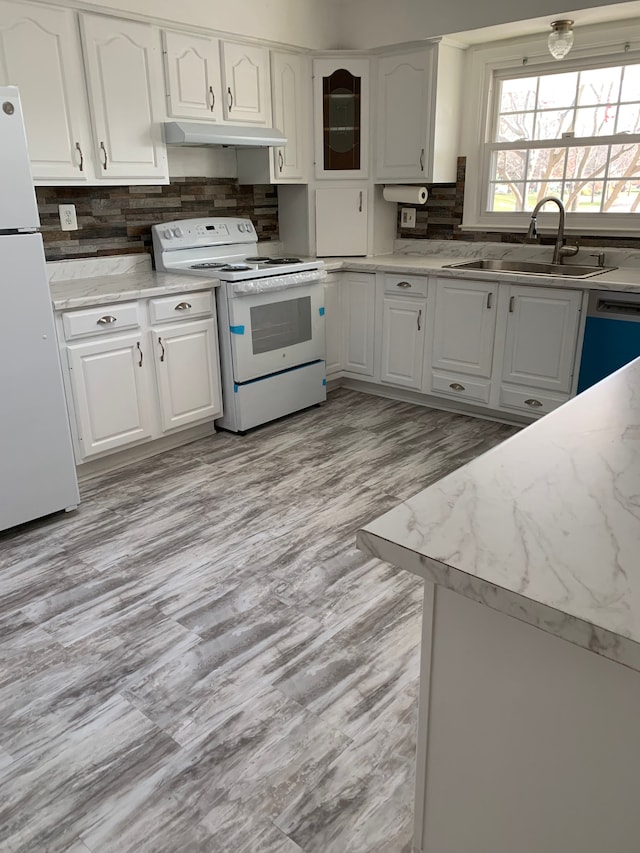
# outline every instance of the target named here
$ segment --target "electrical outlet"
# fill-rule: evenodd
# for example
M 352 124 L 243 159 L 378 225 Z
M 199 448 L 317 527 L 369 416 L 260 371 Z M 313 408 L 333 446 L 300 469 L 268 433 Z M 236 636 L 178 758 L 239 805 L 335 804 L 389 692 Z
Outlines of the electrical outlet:
M 401 227 L 406 228 L 415 228 L 416 224 L 416 212 L 415 208 L 402 207 L 401 210 Z
M 62 204 L 58 206 L 61 230 L 65 231 L 78 230 L 76 212 L 76 208 L 74 204 Z

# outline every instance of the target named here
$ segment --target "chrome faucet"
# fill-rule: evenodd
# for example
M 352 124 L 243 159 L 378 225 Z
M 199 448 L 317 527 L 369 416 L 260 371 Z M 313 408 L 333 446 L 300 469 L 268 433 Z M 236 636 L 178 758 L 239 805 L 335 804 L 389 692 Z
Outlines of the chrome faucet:
M 568 246 L 565 245 L 564 231 L 565 225 L 565 208 L 561 200 L 554 196 L 545 196 L 536 204 L 531 216 L 531 220 L 527 234 L 527 240 L 531 242 L 538 240 L 537 223 L 537 215 L 541 208 L 548 202 L 553 202 L 558 206 L 559 212 L 559 221 L 552 261 L 553 264 L 561 264 L 564 257 L 574 256 L 580 248 L 576 245 Z

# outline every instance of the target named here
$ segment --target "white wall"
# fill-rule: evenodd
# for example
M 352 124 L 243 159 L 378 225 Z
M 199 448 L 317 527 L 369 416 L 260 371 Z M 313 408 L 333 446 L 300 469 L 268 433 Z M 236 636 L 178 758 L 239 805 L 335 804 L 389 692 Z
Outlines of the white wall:
M 310 48 L 324 49 L 334 47 L 337 16 L 336 3 L 340 0 L 177 0 L 92 0 L 82 0 L 82 5 L 152 17 L 194 26 L 201 26 L 220 31 Z
M 576 18 L 576 25 L 580 24 L 580 15 L 562 7 L 559 0 L 537 0 L 532 5 L 531 0 L 426 0 L 394 0 L 393 4 L 386 0 L 346 0 L 340 20 L 338 47 L 368 48 L 383 45 L 411 41 L 546 16 L 550 19 L 558 17 Z M 625 6 L 636 6 L 635 2 L 623 3 L 609 3 L 604 0 L 580 0 L 580 10 L 611 6 L 624 10 Z M 622 10 L 616 17 L 633 17 L 635 9 L 626 14 Z M 502 38 L 509 36 L 503 33 Z

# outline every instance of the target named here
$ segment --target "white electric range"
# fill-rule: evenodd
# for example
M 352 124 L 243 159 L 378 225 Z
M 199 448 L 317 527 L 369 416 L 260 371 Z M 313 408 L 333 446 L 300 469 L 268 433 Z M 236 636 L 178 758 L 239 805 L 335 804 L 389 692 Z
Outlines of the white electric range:
M 216 293 L 224 411 L 216 426 L 236 432 L 240 432 L 326 400 L 326 382 L 324 332 L 323 263 L 317 260 L 259 256 L 256 232 L 250 220 L 226 217 L 183 220 L 154 225 L 152 231 L 156 270 L 220 279 L 221 284 Z

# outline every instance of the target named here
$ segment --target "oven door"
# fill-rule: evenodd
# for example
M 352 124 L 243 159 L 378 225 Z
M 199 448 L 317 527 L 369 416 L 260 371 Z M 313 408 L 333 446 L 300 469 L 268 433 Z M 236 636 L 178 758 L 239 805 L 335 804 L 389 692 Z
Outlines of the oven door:
M 235 382 L 241 383 L 325 358 L 324 321 L 324 291 L 321 273 L 303 273 L 227 284 L 232 361 Z

